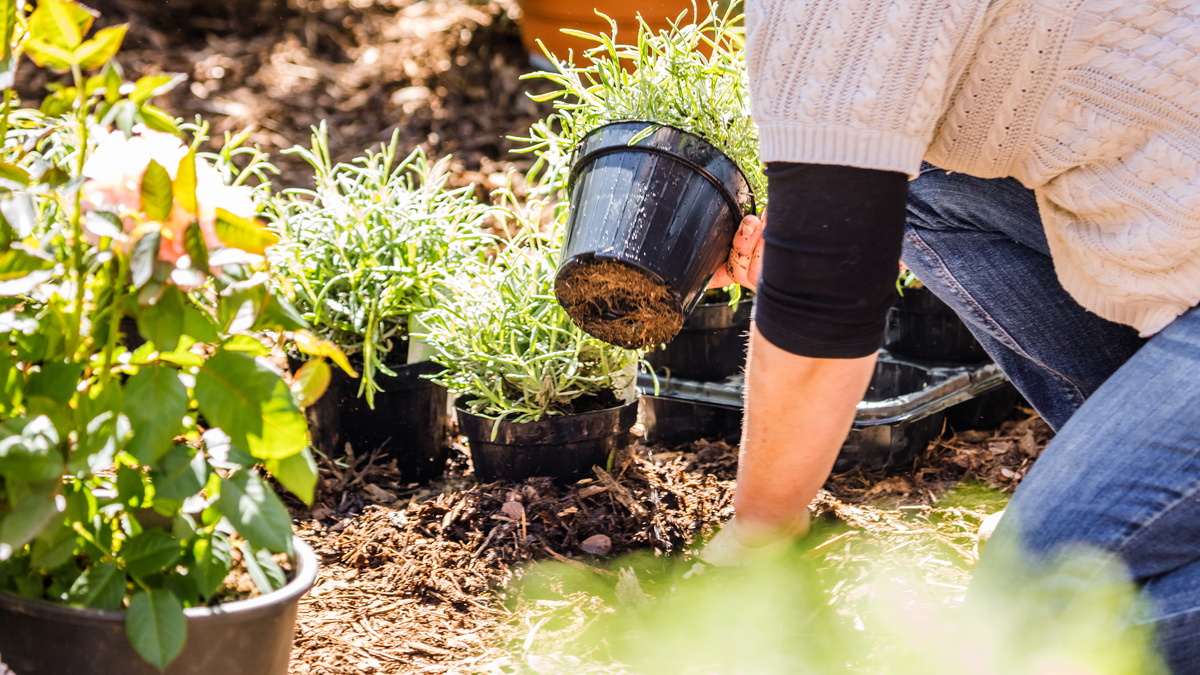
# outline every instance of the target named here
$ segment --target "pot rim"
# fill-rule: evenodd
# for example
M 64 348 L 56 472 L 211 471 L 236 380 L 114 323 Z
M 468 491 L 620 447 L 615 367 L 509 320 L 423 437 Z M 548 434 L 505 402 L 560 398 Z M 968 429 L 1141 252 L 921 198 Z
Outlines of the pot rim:
M 734 212 L 745 215 L 747 206 L 741 204 L 736 195 L 721 181 L 705 168 L 683 156 L 650 146 L 641 145 L 623 146 L 615 146 L 594 151 L 581 157 L 577 156 L 581 147 L 586 143 L 589 138 L 606 128 L 621 124 L 638 123 L 670 129 L 695 139 L 709 146 L 717 153 L 729 161 L 746 186 L 750 199 L 749 210 L 757 214 L 756 197 L 745 174 L 736 161 L 710 140 L 700 135 L 672 125 L 652 120 L 630 118 L 630 119 L 611 120 L 600 125 L 583 135 L 572 151 L 572 160 L 567 182 L 568 188 L 573 185 L 578 174 L 580 164 L 585 160 L 622 149 L 636 150 L 642 152 L 652 152 L 668 156 L 692 170 L 704 176 L 724 197 Z
M 190 620 L 223 616 L 242 615 L 297 600 L 309 591 L 315 583 L 319 565 L 315 552 L 306 542 L 294 534 L 293 539 L 294 557 L 299 566 L 294 578 L 283 587 L 268 594 L 252 598 L 223 603 L 213 607 L 193 607 L 184 609 L 185 617 Z M 62 618 L 66 620 L 89 619 L 95 621 L 125 621 L 126 612 L 75 607 L 51 602 L 45 600 L 28 598 L 0 590 L 0 600 L 5 604 L 20 604 L 23 613 Z
M 454 407 L 457 412 L 461 412 L 475 418 L 492 422 L 497 421 L 504 424 L 521 425 L 537 424 L 560 419 L 578 419 L 586 416 L 603 414 L 621 410 L 639 403 L 641 395 L 635 396 L 632 401 L 604 409 L 566 415 L 559 415 L 547 416 L 540 419 L 527 422 L 516 422 L 501 418 L 497 420 L 474 413 L 460 406 L 460 403 L 469 395 L 461 394 L 454 399 Z

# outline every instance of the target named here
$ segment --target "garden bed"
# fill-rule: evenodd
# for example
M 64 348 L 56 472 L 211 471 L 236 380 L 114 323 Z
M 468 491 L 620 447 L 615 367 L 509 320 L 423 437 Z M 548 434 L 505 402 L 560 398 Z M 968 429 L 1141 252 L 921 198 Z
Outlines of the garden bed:
M 676 447 L 636 445 L 614 466 L 611 482 L 604 475 L 565 490 L 538 478 L 522 484 L 474 485 L 459 446 L 460 464 L 441 484 L 427 489 L 397 484 L 394 469 L 370 458 L 348 459 L 345 467 L 323 464 L 320 491 L 313 509 L 292 511 L 299 531 L 324 562 L 315 590 L 302 601 L 292 672 L 319 675 L 339 673 L 540 672 L 622 672 L 598 654 L 588 663 L 576 661 L 574 641 L 588 621 L 604 613 L 612 601 L 606 595 L 560 588 L 560 597 L 523 597 L 513 582 L 532 569 L 521 564 L 551 560 L 611 584 L 617 575 L 612 560 L 639 549 L 690 561 L 692 545 L 731 515 L 737 449 L 721 442 L 699 441 Z M 831 599 L 838 612 L 852 618 L 869 615 L 880 575 L 903 575 L 914 604 L 955 609 L 960 603 L 975 558 L 974 533 L 982 519 L 1002 506 L 1051 435 L 1047 425 L 1027 412 L 993 432 L 969 432 L 936 440 L 909 471 L 880 474 L 849 473 L 833 476 L 818 500 L 826 535 L 816 533 L 806 544 L 820 574 L 843 580 Z M 889 643 L 881 637 L 876 652 L 859 658 L 864 669 L 888 651 Z

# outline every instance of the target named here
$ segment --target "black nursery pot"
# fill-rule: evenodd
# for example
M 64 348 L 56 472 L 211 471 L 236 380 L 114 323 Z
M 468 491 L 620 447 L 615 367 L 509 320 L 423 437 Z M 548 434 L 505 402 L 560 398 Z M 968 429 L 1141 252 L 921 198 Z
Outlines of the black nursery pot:
M 134 651 L 125 632 L 125 613 L 75 608 L 0 592 L 0 658 L 15 675 L 201 675 L 247 673 L 258 675 L 287 675 L 295 628 L 298 602 L 315 582 L 318 562 L 310 546 L 294 538 L 297 567 L 295 577 L 281 589 L 267 595 L 208 608 L 186 608 L 187 638 L 182 653 L 162 672 L 144 660 Z
M 408 365 L 389 366 L 398 376 L 392 377 L 376 372 L 376 381 L 384 390 L 374 394 L 375 409 L 369 407 L 366 399 L 358 396 L 361 379 L 351 378 L 339 368 L 333 366 L 329 388 L 317 402 L 305 410 L 313 443 L 320 452 L 333 456 L 343 456 L 348 442 L 357 457 L 381 449 L 381 454 L 395 459 L 403 481 L 425 483 L 443 473 L 448 453 L 447 434 L 447 389 L 420 376 L 440 372 L 442 367 L 428 360 Z M 362 374 L 362 363 L 353 363 L 354 367 Z
M 503 479 L 519 481 L 536 476 L 549 477 L 564 485 L 591 476 L 593 466 L 605 467 L 612 453 L 630 442 L 630 430 L 637 420 L 638 401 L 612 408 L 574 415 L 547 417 L 535 422 L 519 423 L 500 421 L 496 436 L 492 439 L 494 421 L 467 412 L 461 399 L 456 405 L 459 430 L 468 440 L 476 478 L 483 484 Z
M 606 342 L 626 348 L 641 348 L 671 341 L 703 293 L 709 280 L 726 259 L 741 217 L 754 204 L 748 183 L 734 161 L 700 137 L 674 128 L 641 121 L 611 123 L 588 134 L 577 148 L 569 183 L 571 209 L 555 284 L 555 296 L 582 330 Z M 631 141 L 649 130 L 648 136 L 631 145 Z
M 696 306 L 674 339 L 663 348 L 648 351 L 645 358 L 655 369 L 670 377 L 707 382 L 722 380 L 744 369 L 753 300 L 743 300 L 731 307 L 728 302 L 703 303 Z
M 989 360 L 989 356 L 955 312 L 926 288 L 906 288 L 888 314 L 884 348 L 893 354 L 913 358 L 958 363 L 977 363 Z

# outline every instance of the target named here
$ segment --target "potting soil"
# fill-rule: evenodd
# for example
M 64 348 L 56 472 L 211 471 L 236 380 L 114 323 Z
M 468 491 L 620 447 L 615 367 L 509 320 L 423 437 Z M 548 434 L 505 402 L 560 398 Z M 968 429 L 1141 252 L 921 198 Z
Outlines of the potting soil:
M 582 330 L 606 342 L 629 349 L 638 349 L 668 342 L 679 332 L 685 318 L 679 299 L 671 288 L 631 265 L 609 260 L 577 261 L 561 272 L 556 283 L 556 296 L 568 314 Z

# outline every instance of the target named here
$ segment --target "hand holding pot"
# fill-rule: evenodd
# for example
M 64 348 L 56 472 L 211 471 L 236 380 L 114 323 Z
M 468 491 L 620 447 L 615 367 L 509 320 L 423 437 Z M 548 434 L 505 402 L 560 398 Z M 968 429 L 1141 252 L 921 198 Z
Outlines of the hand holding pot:
M 734 237 L 731 251 L 727 263 L 719 269 L 709 284 L 709 288 L 721 288 L 736 283 L 753 291 L 756 289 L 761 269 L 763 242 L 762 233 L 766 225 L 766 210 L 760 218 L 751 214 L 744 217 Z

